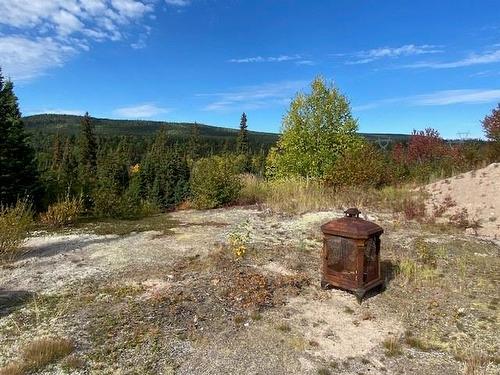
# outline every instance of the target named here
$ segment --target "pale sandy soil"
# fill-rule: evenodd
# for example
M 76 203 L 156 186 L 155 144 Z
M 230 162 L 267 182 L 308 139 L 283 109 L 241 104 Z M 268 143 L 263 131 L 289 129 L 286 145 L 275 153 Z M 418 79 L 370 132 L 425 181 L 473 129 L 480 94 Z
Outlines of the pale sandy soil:
M 465 209 L 467 218 L 470 222 L 468 228 L 468 233 L 500 239 L 500 163 L 494 163 L 484 168 L 457 175 L 451 178 L 446 179 L 427 185 L 426 190 L 430 195 L 427 205 L 428 214 L 431 215 L 442 207 L 443 209 L 442 216 L 436 220 L 443 222 L 448 221 L 450 218 Z
M 457 349 L 479 350 L 490 355 L 499 349 L 495 331 L 498 327 L 495 297 L 488 267 L 498 267 L 498 245 L 459 235 L 425 231 L 416 224 L 404 224 L 389 214 L 369 213 L 369 218 L 384 226 L 382 256 L 388 282 L 386 291 L 376 294 L 359 305 L 353 295 L 337 290 L 322 290 L 319 285 L 320 252 L 322 241 L 319 225 L 340 216 L 341 212 L 317 212 L 296 216 L 284 216 L 251 207 L 200 211 L 183 211 L 165 215 L 165 219 L 175 219 L 176 223 L 169 234 L 151 231 L 121 235 L 97 235 L 85 228 L 58 234 L 38 233 L 27 241 L 25 256 L 0 270 L 0 329 L 0 367 L 18 358 L 22 346 L 42 336 L 66 336 L 75 342 L 77 357 L 83 361 L 82 368 L 68 371 L 75 374 L 420 374 L 461 374 L 466 363 L 453 357 Z M 422 235 L 436 253 L 440 277 L 412 282 L 394 275 L 399 258 L 414 258 L 413 240 Z M 258 274 L 270 283 L 281 278 L 309 281 L 299 286 L 270 288 L 271 302 L 249 308 L 239 303 L 250 292 L 258 299 L 258 291 L 238 289 L 232 282 L 239 274 L 243 278 Z M 242 260 L 233 262 L 228 244 L 229 233 L 249 230 L 248 255 Z M 421 350 L 404 343 L 404 333 L 408 330 L 435 346 L 430 350 Z M 401 344 L 401 354 L 388 356 L 383 342 L 394 336 Z M 472 266 L 464 272 L 475 273 L 472 280 L 452 277 L 455 272 L 443 271 L 455 267 Z M 490 357 L 481 366 L 482 374 L 495 374 L 498 368 Z M 62 362 L 47 366 L 43 374 L 63 374 Z

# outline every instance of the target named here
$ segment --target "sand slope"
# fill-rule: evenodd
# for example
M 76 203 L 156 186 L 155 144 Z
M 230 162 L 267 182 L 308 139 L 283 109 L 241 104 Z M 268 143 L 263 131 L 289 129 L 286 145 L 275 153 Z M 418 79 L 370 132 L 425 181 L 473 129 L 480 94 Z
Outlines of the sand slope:
M 500 163 L 493 163 L 484 168 L 465 173 L 427 185 L 426 190 L 430 195 L 427 204 L 427 210 L 430 215 L 435 215 L 437 211 L 437 221 L 449 221 L 451 217 L 461 212 L 465 213 L 464 209 L 467 210 L 467 219 L 470 223 L 470 228 L 466 230 L 470 233 L 496 238 L 500 238 Z M 479 227 L 472 229 L 474 222 L 479 224 Z

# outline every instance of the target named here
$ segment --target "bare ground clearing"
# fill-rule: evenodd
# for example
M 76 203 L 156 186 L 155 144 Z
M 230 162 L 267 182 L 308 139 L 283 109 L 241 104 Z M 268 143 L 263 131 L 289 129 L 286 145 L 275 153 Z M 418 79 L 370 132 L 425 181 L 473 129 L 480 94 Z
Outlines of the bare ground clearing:
M 70 357 L 45 366 L 39 373 L 126 374 L 451 374 L 496 374 L 499 370 L 498 310 L 499 244 L 490 240 L 459 234 L 433 231 L 432 227 L 403 222 L 389 214 L 370 214 L 369 218 L 385 227 L 382 245 L 383 268 L 388 280 L 387 289 L 358 305 L 352 295 L 336 290 L 322 291 L 319 286 L 320 224 L 337 216 L 341 212 L 318 212 L 297 216 L 282 216 L 252 207 L 201 211 L 182 211 L 157 217 L 156 221 L 167 223 L 164 230 L 101 235 L 104 231 L 96 225 L 56 234 L 36 233 L 26 244 L 28 253 L 22 258 L 0 270 L 0 367 L 20 359 L 23 347 L 37 338 L 48 336 L 69 338 L 76 348 Z M 228 243 L 229 234 L 249 229 L 248 254 L 241 260 L 235 260 Z

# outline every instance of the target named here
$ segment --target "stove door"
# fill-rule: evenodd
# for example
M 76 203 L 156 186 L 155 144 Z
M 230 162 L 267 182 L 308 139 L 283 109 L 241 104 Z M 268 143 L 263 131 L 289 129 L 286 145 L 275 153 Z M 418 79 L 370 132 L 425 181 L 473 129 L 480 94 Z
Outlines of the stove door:
M 341 237 L 331 237 L 326 240 L 327 260 L 327 268 L 335 273 L 341 273 L 341 276 L 352 280 L 356 280 L 356 269 L 357 265 L 356 261 L 357 249 L 356 243 L 353 240 Z

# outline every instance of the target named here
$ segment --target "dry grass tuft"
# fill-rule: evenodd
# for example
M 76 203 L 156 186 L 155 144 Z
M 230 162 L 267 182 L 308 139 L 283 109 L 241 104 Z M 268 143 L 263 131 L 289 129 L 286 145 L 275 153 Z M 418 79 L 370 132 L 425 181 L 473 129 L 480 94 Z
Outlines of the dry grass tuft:
M 32 223 L 32 213 L 31 206 L 25 201 L 19 201 L 16 205 L 11 207 L 0 205 L 0 262 L 13 260 L 18 253 L 24 240 L 28 236 L 28 231 Z
M 13 362 L 0 369 L 0 375 L 19 375 L 36 372 L 42 369 L 48 365 L 54 363 L 70 354 L 74 349 L 72 342 L 65 338 L 55 337 L 46 337 L 33 341 L 22 348 L 20 360 Z
M 408 219 L 419 219 L 425 215 L 425 209 L 423 193 L 407 187 L 386 187 L 379 189 L 368 187 L 355 186 L 336 189 L 317 180 L 301 178 L 288 178 L 273 180 L 265 180 L 252 175 L 245 175 L 242 179 L 242 188 L 239 199 L 240 204 L 264 203 L 274 211 L 296 214 L 339 208 L 356 207 L 360 208 L 381 209 L 403 214 Z
M 65 338 L 47 337 L 48 338 L 43 338 L 33 341 L 23 348 L 22 353 L 22 358 L 25 364 L 25 366 L 31 370 L 41 369 L 47 365 L 55 362 L 71 353 L 74 349 L 72 342 Z
M 485 373 L 484 368 L 489 362 L 487 356 L 477 352 L 473 352 L 465 356 L 464 360 L 465 364 L 464 371 L 464 375 L 481 375 Z
M 383 341 L 383 345 L 385 349 L 385 352 L 386 356 L 390 357 L 400 355 L 402 352 L 402 348 L 398 338 L 394 336 L 390 336 Z
M 64 199 L 54 204 L 49 206 L 47 212 L 40 214 L 40 220 L 43 224 L 53 228 L 58 228 L 69 225 L 74 224 L 83 211 L 83 201 L 82 197 L 76 198 L 72 198 L 68 196 Z
M 25 374 L 25 370 L 21 363 L 15 362 L 13 362 L 2 368 L 0 368 L 0 375 L 23 375 Z

